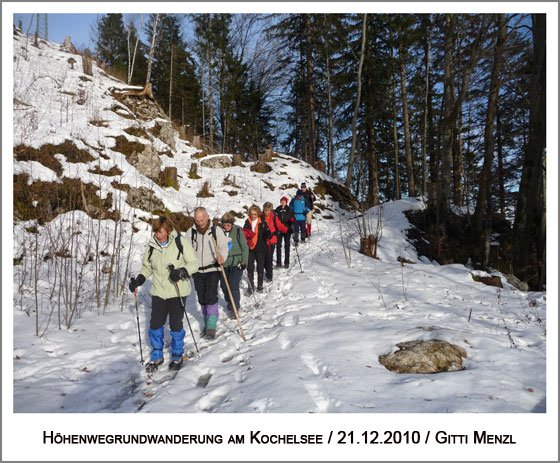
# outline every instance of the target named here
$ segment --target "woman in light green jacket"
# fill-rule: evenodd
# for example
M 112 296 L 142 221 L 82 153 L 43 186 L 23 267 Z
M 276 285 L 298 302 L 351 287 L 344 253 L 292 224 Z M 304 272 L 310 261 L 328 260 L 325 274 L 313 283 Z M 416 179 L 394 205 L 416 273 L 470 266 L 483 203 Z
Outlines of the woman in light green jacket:
M 185 330 L 183 328 L 182 320 L 184 313 L 183 309 L 187 297 L 191 292 L 190 276 L 198 271 L 199 263 L 190 242 L 175 231 L 171 219 L 163 217 L 154 220 L 152 226 L 153 234 L 146 247 L 141 273 L 130 281 L 129 288 L 132 293 L 150 277 L 153 276 L 152 287 L 150 292 L 152 296 L 152 309 L 150 322 L 149 337 L 152 348 L 151 360 L 146 366 L 146 371 L 154 371 L 163 363 L 164 327 L 169 314 L 172 362 L 168 365 L 170 369 L 181 369 L 183 359 Z

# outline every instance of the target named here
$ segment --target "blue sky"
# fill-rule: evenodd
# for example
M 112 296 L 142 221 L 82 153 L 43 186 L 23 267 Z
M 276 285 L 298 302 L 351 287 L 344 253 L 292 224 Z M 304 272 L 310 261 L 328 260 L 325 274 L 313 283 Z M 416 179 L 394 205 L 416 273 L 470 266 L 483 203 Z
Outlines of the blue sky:
M 101 15 L 97 13 L 91 14 L 73 14 L 48 13 L 48 29 L 49 41 L 57 43 L 63 43 L 66 36 L 70 35 L 74 45 L 79 48 L 90 46 L 91 26 L 96 22 L 97 17 Z M 13 21 L 17 26 L 20 19 L 22 21 L 23 31 L 27 33 L 28 27 L 30 34 L 33 34 L 36 28 L 36 16 L 29 14 L 19 14 L 15 13 Z M 33 17 L 33 24 L 29 27 L 32 15 Z

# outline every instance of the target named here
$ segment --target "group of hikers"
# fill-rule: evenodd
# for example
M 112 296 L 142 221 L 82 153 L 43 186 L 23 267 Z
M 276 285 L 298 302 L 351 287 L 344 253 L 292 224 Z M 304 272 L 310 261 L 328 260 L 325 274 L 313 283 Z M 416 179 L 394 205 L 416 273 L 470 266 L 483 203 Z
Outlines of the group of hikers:
M 152 275 L 152 306 L 148 336 L 152 349 L 150 360 L 146 365 L 146 371 L 155 371 L 164 361 L 164 329 L 168 316 L 171 339 L 171 354 L 170 369 L 177 370 L 182 367 L 183 361 L 185 332 L 182 321 L 187 297 L 191 292 L 191 276 L 194 284 L 203 319 L 202 338 L 215 339 L 219 316 L 218 284 L 223 292 L 229 318 L 236 318 L 235 308 L 240 310 L 240 284 L 245 268 L 249 279 L 248 297 L 255 292 L 262 292 L 264 281 L 273 282 L 273 256 L 276 248 L 276 268 L 289 268 L 291 235 L 295 246 L 311 237 L 311 222 L 313 215 L 314 194 L 303 182 L 290 203 L 285 196 L 280 199 L 280 205 L 274 209 L 273 203 L 265 202 L 262 209 L 255 204 L 250 207 L 243 228 L 235 224 L 235 217 L 229 213 L 222 215 L 219 225 L 213 224 L 205 207 L 197 207 L 194 212 L 194 225 L 184 234 L 178 233 L 169 217 L 161 216 L 152 221 L 152 235 L 146 246 L 140 273 L 129 281 L 129 290 L 134 293 Z M 254 281 L 255 269 L 257 274 L 256 288 Z

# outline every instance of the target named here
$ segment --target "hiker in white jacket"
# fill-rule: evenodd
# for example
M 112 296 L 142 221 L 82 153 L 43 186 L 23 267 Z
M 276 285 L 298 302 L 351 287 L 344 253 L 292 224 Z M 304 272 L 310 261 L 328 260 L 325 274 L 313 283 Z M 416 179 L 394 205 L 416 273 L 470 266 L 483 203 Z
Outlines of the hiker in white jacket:
M 193 276 L 198 301 L 201 306 L 204 324 L 202 332 L 203 337 L 210 339 L 215 338 L 217 323 L 219 317 L 218 296 L 218 287 L 221 270 L 220 266 L 228 258 L 228 245 L 229 239 L 225 234 L 222 228 L 211 224 L 209 215 L 204 207 L 197 207 L 194 212 L 195 223 L 187 233 L 187 239 L 191 239 L 191 243 L 199 262 L 199 270 Z

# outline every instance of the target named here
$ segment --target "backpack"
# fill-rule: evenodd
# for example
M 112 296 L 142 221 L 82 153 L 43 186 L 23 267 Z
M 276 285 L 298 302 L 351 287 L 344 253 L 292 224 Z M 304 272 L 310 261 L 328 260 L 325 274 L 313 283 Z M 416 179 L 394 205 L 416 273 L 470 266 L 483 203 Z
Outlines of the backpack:
M 193 249 L 197 249 L 195 247 L 195 243 L 197 243 L 197 236 L 196 238 L 197 233 L 194 226 L 191 229 L 191 241 Z M 216 234 L 216 224 L 213 224 L 211 228 L 211 233 L 215 241 L 217 241 Z
M 175 239 L 176 246 L 178 250 L 178 254 L 177 259 L 178 261 L 183 252 L 183 246 L 181 242 L 181 235 L 179 232 Z M 148 255 L 148 261 L 151 262 L 151 258 L 154 250 L 154 247 L 150 246 L 149 252 Z

